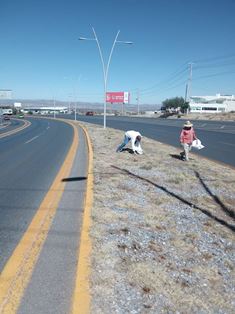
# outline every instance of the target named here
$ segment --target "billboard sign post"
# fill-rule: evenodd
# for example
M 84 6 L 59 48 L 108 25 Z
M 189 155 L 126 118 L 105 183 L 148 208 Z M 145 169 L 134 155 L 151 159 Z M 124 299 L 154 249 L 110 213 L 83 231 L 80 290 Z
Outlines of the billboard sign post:
M 130 99 L 130 93 L 128 92 L 107 92 L 106 95 L 106 102 L 111 103 L 117 103 L 128 104 Z

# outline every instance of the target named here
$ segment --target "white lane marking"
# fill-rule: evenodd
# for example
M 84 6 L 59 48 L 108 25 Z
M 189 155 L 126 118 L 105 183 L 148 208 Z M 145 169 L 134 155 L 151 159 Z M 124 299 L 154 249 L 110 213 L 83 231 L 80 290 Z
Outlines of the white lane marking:
M 38 135 L 34 137 L 26 142 L 24 143 L 27 144 L 31 142 L 40 136 L 41 135 Z
M 24 143 L 27 144 L 31 142 L 39 137 L 45 133 L 45 131 L 42 132 L 42 133 L 34 137 L 26 142 Z M 49 123 L 46 129 L 47 130 L 50 128 Z
M 204 127 L 208 124 L 205 123 L 200 126 L 203 127 Z
M 220 128 L 220 129 L 224 129 L 225 126 L 223 124 Z

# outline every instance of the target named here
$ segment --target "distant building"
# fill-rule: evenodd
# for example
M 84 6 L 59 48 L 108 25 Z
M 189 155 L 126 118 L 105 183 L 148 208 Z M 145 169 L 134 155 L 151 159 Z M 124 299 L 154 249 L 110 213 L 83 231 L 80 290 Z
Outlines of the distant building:
M 225 95 L 217 94 L 214 96 L 191 96 L 189 105 L 190 107 L 190 112 L 195 113 L 195 112 L 200 113 L 206 113 L 204 112 L 211 113 L 228 112 L 235 111 L 235 96 L 233 95 Z
M 8 90 L 4 89 L 1 90 L 0 88 L 0 99 L 12 99 L 12 90 Z
M 68 113 L 68 107 L 64 107 L 60 106 L 54 107 L 55 106 L 51 107 L 28 107 L 23 109 L 22 111 L 25 113 L 33 112 L 31 113 L 35 114 L 50 114 L 55 112 L 56 113 Z
M 15 108 L 19 110 L 22 108 L 22 103 L 20 102 L 14 102 L 14 106 L 13 104 L 14 108 Z
M 13 110 L 11 106 L 5 106 L 7 105 L 3 106 L 5 105 L 0 105 L 0 115 L 11 115 L 13 114 Z

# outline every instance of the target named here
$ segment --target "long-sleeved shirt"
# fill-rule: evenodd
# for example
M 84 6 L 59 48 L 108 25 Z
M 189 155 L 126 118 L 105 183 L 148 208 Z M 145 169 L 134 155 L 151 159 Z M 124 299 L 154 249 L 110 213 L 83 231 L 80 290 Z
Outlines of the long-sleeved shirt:
M 180 136 L 180 142 L 183 143 L 190 144 L 195 140 L 197 139 L 195 132 L 193 128 L 192 128 L 188 130 L 184 129 L 182 129 Z
M 132 130 L 128 131 L 125 133 L 125 137 L 126 136 L 131 140 L 131 144 L 133 151 L 134 151 L 139 148 L 136 147 L 140 147 L 140 143 L 139 140 L 136 144 L 136 137 L 139 136 L 141 137 L 141 134 L 139 132 Z

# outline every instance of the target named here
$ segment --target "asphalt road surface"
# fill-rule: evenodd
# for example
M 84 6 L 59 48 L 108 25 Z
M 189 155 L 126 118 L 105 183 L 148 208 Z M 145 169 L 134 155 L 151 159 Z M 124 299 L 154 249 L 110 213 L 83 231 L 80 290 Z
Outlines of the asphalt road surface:
M 0 134 L 2 134 L 8 131 L 11 131 L 18 128 L 18 127 L 23 125 L 23 120 L 15 119 L 11 117 L 10 120 L 8 120 L 4 121 L 4 119 L 0 117 Z
M 194 153 L 235 167 L 235 122 L 221 121 L 204 121 L 192 120 L 197 136 L 202 142 L 205 148 L 199 151 L 194 150 Z M 107 116 L 106 123 L 107 127 L 125 131 L 130 130 L 134 130 L 139 131 L 142 135 L 153 139 L 176 147 L 180 147 L 179 141 L 179 137 L 184 121 L 179 119 L 146 118 L 129 117 L 121 116 Z M 103 125 L 103 116 L 91 116 L 77 115 L 77 120 Z M 74 119 L 74 116 L 70 115 L 63 116 L 66 118 Z M 143 139 L 143 149 L 144 147 L 144 137 Z
M 75 125 L 79 139 L 75 141 L 73 127 L 67 123 L 44 119 L 29 119 L 32 124 L 25 129 L 11 136 L 0 138 L 0 263 L 0 312 L 10 308 L 12 313 L 18 308 L 17 313 L 35 313 L 39 314 L 52 313 L 69 313 L 73 299 L 74 287 L 77 270 L 77 260 L 83 211 L 84 194 L 86 190 L 88 148 L 83 130 Z M 46 217 L 52 221 L 47 234 L 45 227 Z M 35 250 L 38 251 L 39 257 L 33 262 Z M 31 271 L 33 271 L 25 285 L 24 280 Z M 51 211 L 53 201 L 56 205 L 55 211 Z M 40 242 L 41 237 L 45 234 L 45 242 Z M 33 228 L 28 229 L 34 220 Z M 59 188 L 52 188 L 52 183 Z M 22 250 L 22 255 L 16 253 Z M 68 160 L 64 164 L 65 156 Z M 63 195 L 59 198 L 60 191 Z M 58 204 L 54 201 L 58 198 Z M 72 144 L 73 149 L 69 150 Z M 37 249 L 41 244 L 42 248 Z M 58 177 L 59 172 L 62 176 Z
M 72 128 L 66 124 L 53 121 L 38 119 L 31 119 L 32 124 L 24 130 L 11 136 L 0 139 L 0 231 L 0 270 L 1 270 L 24 232 L 35 213 L 45 194 L 48 190 L 63 161 L 72 140 Z

